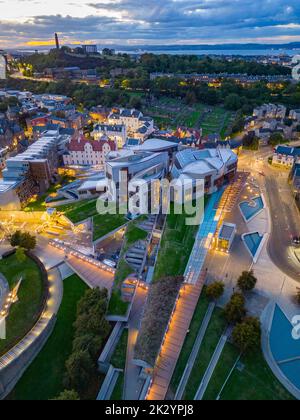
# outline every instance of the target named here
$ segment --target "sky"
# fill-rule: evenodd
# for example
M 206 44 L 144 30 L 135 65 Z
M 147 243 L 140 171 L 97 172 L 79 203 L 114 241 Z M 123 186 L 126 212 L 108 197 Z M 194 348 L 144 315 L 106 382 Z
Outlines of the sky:
M 62 43 L 69 44 L 96 43 L 100 45 L 113 44 L 119 45 L 210 44 L 259 42 L 257 43 L 275 43 L 300 42 L 300 0 L 294 0 L 103 0 L 37 0 L 0 0 L 0 48 L 46 46 L 53 44 L 54 32 L 58 32 Z

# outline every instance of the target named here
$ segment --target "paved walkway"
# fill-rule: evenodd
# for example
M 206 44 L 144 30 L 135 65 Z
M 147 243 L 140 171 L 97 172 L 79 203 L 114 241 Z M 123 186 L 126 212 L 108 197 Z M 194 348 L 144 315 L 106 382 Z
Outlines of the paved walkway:
M 87 285 L 91 288 L 106 288 L 110 293 L 112 289 L 114 281 L 114 274 L 104 270 L 90 263 L 78 258 L 74 256 L 68 256 L 66 263 L 82 280 L 86 282 Z
M 30 332 L 14 347 L 8 352 L 0 358 L 0 376 L 1 374 L 1 369 L 7 366 L 13 361 L 22 355 L 23 352 L 28 349 L 37 338 L 37 337 L 41 335 L 58 311 L 60 306 L 63 294 L 63 286 L 59 271 L 60 270 L 55 269 L 48 271 L 48 277 L 50 285 L 49 290 L 50 291 L 48 300 L 47 301 L 46 307 L 39 320 Z
M 146 300 L 147 296 L 147 290 L 141 287 L 139 287 L 135 296 L 135 300 L 134 300 L 128 323 L 128 338 L 127 353 L 125 373 L 124 400 L 138 400 L 142 390 L 144 382 L 140 378 L 141 368 L 137 366 L 133 363 L 135 347 L 141 323 Z
M 194 344 L 193 348 L 188 361 L 183 375 L 175 396 L 174 400 L 182 400 L 186 386 L 189 380 L 191 374 L 201 346 L 208 326 L 213 312 L 215 307 L 215 303 L 210 303 L 208 309 L 204 318 L 197 337 Z
M 185 278 L 186 283 L 194 284 L 197 282 L 199 274 L 203 268 L 204 262 L 206 258 L 212 241 L 218 226 L 219 218 L 217 215 L 217 206 L 222 196 L 223 190 L 212 195 L 205 209 L 204 219 L 199 228 L 195 242 L 185 273 Z
M 293 384 L 289 381 L 280 368 L 279 363 L 275 360 L 270 347 L 270 332 L 272 327 L 274 310 L 275 306 L 275 302 L 271 302 L 266 309 L 263 315 L 262 343 L 262 348 L 264 356 L 269 366 L 277 378 L 282 384 L 296 399 L 300 400 L 300 390 Z
M 0 312 L 5 302 L 7 296 L 9 292 L 9 286 L 7 281 L 4 276 L 0 273 Z
M 151 386 L 150 387 L 147 398 L 149 400 L 164 400 L 166 396 L 173 374 L 181 352 L 195 310 L 205 281 L 205 273 L 202 272 L 199 277 L 195 285 L 185 283 L 180 292 L 180 296 L 172 318 L 171 319 L 170 325 L 163 344 L 155 367 Z
M 216 348 L 212 358 L 205 374 L 204 375 L 200 385 L 196 394 L 194 400 L 202 400 L 215 369 L 218 363 L 226 343 L 231 333 L 231 328 L 228 328 L 224 334 L 222 336 Z

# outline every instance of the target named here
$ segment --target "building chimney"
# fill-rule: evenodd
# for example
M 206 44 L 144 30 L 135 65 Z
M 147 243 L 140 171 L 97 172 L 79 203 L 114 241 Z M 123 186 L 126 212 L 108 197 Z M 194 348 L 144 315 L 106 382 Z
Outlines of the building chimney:
M 59 41 L 58 36 L 57 32 L 56 34 L 55 32 L 55 37 L 56 49 L 60 49 Z

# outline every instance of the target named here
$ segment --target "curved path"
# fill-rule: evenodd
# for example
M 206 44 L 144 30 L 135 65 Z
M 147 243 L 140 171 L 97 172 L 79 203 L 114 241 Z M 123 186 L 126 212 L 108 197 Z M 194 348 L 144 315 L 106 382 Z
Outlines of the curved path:
M 9 285 L 5 277 L 0 273 L 0 312 L 2 308 L 2 307 L 9 292 Z
M 300 400 L 300 390 L 298 389 L 288 380 L 279 367 L 274 358 L 270 346 L 270 332 L 273 320 L 274 309 L 275 303 L 271 302 L 266 309 L 263 315 L 263 321 L 264 327 L 262 330 L 262 348 L 265 359 L 273 373 L 281 384 L 297 399 Z
M 55 322 L 55 318 L 59 309 L 62 300 L 63 292 L 63 284 L 59 270 L 55 268 L 48 271 L 49 290 L 49 294 L 44 311 L 38 321 L 34 326 L 22 340 L 8 352 L 0 358 L 0 377 L 1 375 L 1 370 L 6 368 L 17 359 L 22 356 L 45 331 L 50 325 L 50 324 Z M 20 373 L 22 374 L 34 357 L 30 361 L 24 362 L 24 367 Z M 15 377 L 19 380 L 19 374 Z M 6 397 L 2 394 L 2 398 Z

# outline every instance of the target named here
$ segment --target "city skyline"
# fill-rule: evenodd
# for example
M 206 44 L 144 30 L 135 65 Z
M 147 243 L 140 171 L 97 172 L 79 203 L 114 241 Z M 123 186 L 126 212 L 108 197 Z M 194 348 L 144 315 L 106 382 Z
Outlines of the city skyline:
M 129 45 L 192 44 L 257 43 L 284 43 L 300 41 L 300 4 L 295 0 L 280 0 L 259 2 L 235 0 L 231 2 L 220 0 L 205 0 L 200 2 L 193 0 L 166 0 L 163 5 L 157 0 L 151 0 L 144 4 L 136 0 L 103 0 L 99 2 L 93 0 L 65 2 L 54 1 L 49 4 L 44 1 L 24 0 L 1 0 L 0 34 L 0 48 L 19 47 L 55 46 L 53 33 L 57 31 L 63 44 L 76 44 L 87 43 Z

